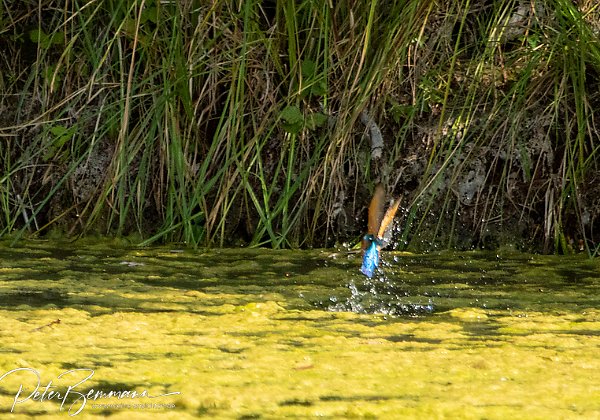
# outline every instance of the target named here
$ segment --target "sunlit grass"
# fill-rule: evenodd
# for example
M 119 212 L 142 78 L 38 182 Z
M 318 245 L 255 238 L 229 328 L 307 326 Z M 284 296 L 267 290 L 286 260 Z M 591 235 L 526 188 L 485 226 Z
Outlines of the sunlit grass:
M 241 245 L 283 247 L 331 246 L 336 243 L 356 242 L 365 229 L 365 209 L 374 184 L 384 182 L 391 196 L 404 195 L 405 210 L 399 221 L 401 243 L 415 248 L 488 246 L 503 241 L 502 232 L 525 247 L 544 251 L 569 252 L 579 239 L 591 254 L 599 240 L 593 234 L 600 191 L 594 193 L 598 148 L 595 110 L 598 102 L 598 5 L 557 0 L 526 3 L 514 1 L 391 2 L 335 3 L 324 1 L 167 2 L 154 0 L 63 2 L 4 2 L 0 16 L 0 142 L 0 233 L 143 235 L 143 243 L 181 241 L 193 245 Z M 373 158 L 362 112 L 374 120 L 384 135 L 383 158 Z

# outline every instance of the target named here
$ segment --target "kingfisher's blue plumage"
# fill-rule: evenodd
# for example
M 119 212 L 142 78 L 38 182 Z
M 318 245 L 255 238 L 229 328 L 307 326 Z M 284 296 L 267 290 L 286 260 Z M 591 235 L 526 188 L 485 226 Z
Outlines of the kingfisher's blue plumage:
M 361 272 L 369 278 L 372 278 L 373 274 L 379 263 L 379 248 L 381 241 L 372 235 L 365 235 L 364 239 L 368 241 L 368 245 L 364 252 L 363 258 L 363 262 L 361 268 Z

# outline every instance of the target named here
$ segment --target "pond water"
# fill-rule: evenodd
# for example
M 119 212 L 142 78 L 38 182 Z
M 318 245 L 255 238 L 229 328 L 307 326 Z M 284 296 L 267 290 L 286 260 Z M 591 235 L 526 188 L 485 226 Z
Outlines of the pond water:
M 600 418 L 600 262 L 580 256 L 558 257 L 504 253 L 442 253 L 422 255 L 384 252 L 384 268 L 370 281 L 359 273 L 360 255 L 342 251 L 205 250 L 185 250 L 173 248 L 126 249 L 109 245 L 62 244 L 39 241 L 20 247 L 0 247 L 0 412 L 4 418 L 64 418 L 74 414 L 80 418 L 282 418 L 550 418 Z

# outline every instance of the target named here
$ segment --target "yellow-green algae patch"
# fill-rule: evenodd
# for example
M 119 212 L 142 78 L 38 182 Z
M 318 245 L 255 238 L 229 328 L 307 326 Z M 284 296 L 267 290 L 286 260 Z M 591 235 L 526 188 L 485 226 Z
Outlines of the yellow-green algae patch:
M 184 251 L 166 248 L 138 250 L 34 242 L 24 248 L 0 248 L 0 376 L 0 411 L 5 418 L 63 418 L 81 409 L 78 418 L 315 418 L 539 418 L 600 418 L 600 311 L 598 307 L 600 265 L 594 260 L 514 255 L 501 256 L 472 253 L 420 256 L 403 254 L 387 258 L 386 276 L 370 282 L 358 274 L 359 261 L 353 256 L 332 260 L 326 252 L 247 250 Z M 30 399 L 39 375 L 39 394 L 48 387 L 64 397 Z M 364 297 L 371 305 L 360 314 L 342 310 L 368 306 L 359 300 Z M 412 304 L 429 304 L 433 310 L 411 312 Z M 111 397 L 92 399 L 96 392 L 113 393 Z M 403 310 L 393 317 L 388 310 L 394 306 Z M 77 396 L 90 392 L 91 397 L 85 401 Z

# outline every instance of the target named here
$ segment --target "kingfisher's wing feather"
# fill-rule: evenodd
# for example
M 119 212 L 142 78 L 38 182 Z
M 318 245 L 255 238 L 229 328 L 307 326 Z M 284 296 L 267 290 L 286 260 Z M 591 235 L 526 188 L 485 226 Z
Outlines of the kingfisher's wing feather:
M 377 236 L 379 238 L 384 238 L 386 230 L 392 226 L 391 223 L 392 223 L 398 209 L 401 200 L 399 199 L 394 200 L 384 215 L 379 228 Z
M 368 219 L 367 234 L 376 235 L 381 224 L 384 212 L 385 198 L 385 191 L 382 184 L 380 183 L 375 186 L 374 193 L 369 206 L 368 211 Z M 365 251 L 369 245 L 368 241 L 363 240 L 362 245 L 363 252 Z

